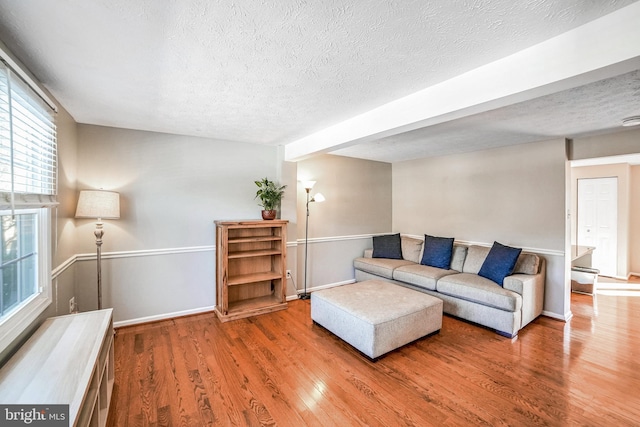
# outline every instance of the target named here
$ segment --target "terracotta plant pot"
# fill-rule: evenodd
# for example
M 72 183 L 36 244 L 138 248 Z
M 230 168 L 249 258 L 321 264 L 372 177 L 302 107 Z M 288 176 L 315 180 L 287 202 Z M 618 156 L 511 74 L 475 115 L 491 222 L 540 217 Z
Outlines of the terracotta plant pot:
M 274 220 L 276 217 L 277 211 L 275 210 L 262 210 L 261 212 L 262 214 L 262 218 L 265 220 Z

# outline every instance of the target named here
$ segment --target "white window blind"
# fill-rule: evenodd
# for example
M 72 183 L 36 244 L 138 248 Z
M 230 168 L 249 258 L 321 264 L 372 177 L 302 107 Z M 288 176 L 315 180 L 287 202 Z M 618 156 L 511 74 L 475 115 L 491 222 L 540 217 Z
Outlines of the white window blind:
M 0 61 L 0 209 L 13 209 L 21 207 L 39 207 L 50 206 L 56 203 L 57 183 L 57 169 L 55 112 L 16 74 L 4 63 Z

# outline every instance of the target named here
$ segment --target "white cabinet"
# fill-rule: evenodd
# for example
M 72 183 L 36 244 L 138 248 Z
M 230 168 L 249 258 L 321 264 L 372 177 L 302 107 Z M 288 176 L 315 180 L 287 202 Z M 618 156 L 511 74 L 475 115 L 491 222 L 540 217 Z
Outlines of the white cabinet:
M 47 319 L 42 325 L 6 364 L 0 371 L 0 403 L 5 404 L 69 404 L 69 426 L 105 426 L 114 382 L 114 336 L 112 314 L 112 309 L 101 310 L 64 316 Z

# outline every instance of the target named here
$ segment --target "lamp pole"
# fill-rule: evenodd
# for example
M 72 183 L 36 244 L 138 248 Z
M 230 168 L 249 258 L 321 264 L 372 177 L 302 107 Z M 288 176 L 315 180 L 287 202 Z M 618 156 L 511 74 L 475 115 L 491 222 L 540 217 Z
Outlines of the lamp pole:
M 304 292 L 299 295 L 299 299 L 305 300 L 310 298 L 310 294 L 307 293 L 307 270 L 308 248 L 308 230 L 309 216 L 309 212 L 310 192 L 311 188 L 305 188 L 306 194 L 306 216 L 305 239 L 305 255 L 304 278 Z
M 101 254 L 102 238 L 104 234 L 102 218 L 97 218 L 96 228 L 94 234 L 96 238 L 97 254 L 97 288 L 98 306 L 98 310 L 102 310 L 102 294 L 101 271 Z

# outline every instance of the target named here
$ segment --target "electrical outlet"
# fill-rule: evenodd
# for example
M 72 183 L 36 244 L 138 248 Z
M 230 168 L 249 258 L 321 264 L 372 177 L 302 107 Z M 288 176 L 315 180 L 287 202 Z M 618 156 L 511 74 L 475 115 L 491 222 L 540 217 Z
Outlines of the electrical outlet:
M 73 313 L 75 310 L 76 309 L 75 304 L 75 297 L 72 297 L 69 301 L 69 313 Z
M 292 277 L 291 274 L 291 270 L 286 270 L 286 276 L 287 278 L 291 278 Z

